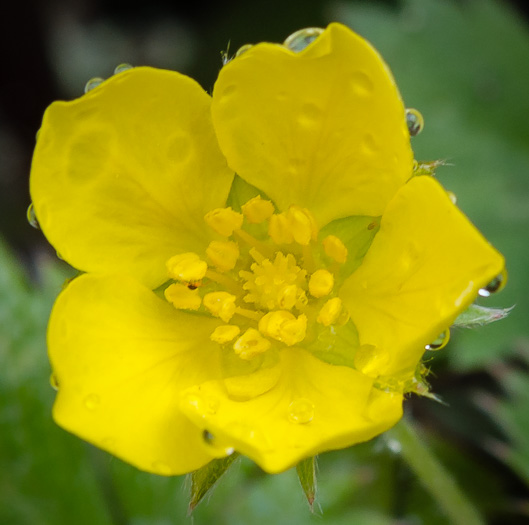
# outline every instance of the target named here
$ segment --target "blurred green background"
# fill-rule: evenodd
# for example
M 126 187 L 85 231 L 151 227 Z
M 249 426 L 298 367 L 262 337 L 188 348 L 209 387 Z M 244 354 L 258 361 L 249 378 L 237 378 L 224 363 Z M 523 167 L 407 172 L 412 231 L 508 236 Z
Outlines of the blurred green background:
M 351 449 L 324 454 L 319 459 L 319 492 L 315 515 L 310 514 L 293 470 L 273 477 L 264 474 L 248 460 L 239 460 L 206 502 L 201 504 L 191 518 L 186 517 L 189 485 L 184 478 L 165 478 L 142 473 L 57 428 L 49 415 L 55 393 L 50 386 L 45 344 L 46 323 L 51 305 L 70 270 L 57 259 L 38 231 L 32 230 L 24 219 L 28 201 L 27 180 L 34 138 L 44 107 L 54 99 L 79 97 L 88 78 L 109 76 L 118 63 L 146 64 L 180 70 L 198 79 L 210 91 L 220 66 L 221 51 L 264 40 L 280 41 L 297 29 L 341 20 L 371 41 L 390 65 L 408 107 L 419 108 L 426 120 L 425 131 L 412 140 L 417 160 L 444 159 L 448 165 L 437 170 L 440 181 L 458 196 L 458 204 L 507 259 L 509 282 L 506 290 L 480 303 L 489 306 L 516 306 L 507 320 L 475 330 L 454 330 L 449 346 L 434 356 L 432 388 L 447 404 L 414 397 L 407 402 L 407 411 L 424 438 L 490 524 L 529 523 L 529 241 L 529 35 L 525 15 L 511 3 L 489 0 L 407 0 L 396 2 L 321 1 L 204 3 L 182 7 L 158 2 L 145 9 L 120 2 L 57 1 L 11 4 L 1 18 L 2 78 L 0 92 L 0 525 L 54 525 L 279 524 L 444 524 L 450 521 L 402 460 L 398 444 L 384 436 Z

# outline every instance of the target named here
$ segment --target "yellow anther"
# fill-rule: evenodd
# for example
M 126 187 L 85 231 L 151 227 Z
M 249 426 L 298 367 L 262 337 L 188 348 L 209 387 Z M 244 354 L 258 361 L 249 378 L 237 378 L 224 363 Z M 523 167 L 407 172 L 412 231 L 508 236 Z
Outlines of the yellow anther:
M 290 310 L 295 306 L 298 299 L 298 294 L 299 288 L 295 285 L 288 285 L 278 292 L 278 296 L 277 301 L 279 308 L 286 310 Z
M 316 223 L 311 213 L 306 209 L 292 205 L 288 210 L 287 215 L 290 227 L 290 230 L 294 238 L 297 243 L 305 246 L 309 244 L 311 240 L 316 240 L 318 232 Z
M 179 283 L 174 283 L 164 290 L 164 294 L 166 299 L 176 307 L 174 308 L 182 309 L 197 310 L 201 304 L 201 298 L 198 293 L 198 289 L 189 289 L 186 285 Z
M 237 339 L 233 346 L 235 352 L 241 359 L 249 360 L 269 349 L 271 345 L 270 341 L 263 337 L 259 331 L 253 328 L 248 328 L 244 334 Z
M 213 264 L 217 268 L 222 271 L 228 271 L 234 268 L 240 255 L 238 244 L 230 241 L 212 241 L 206 250 L 206 254 L 208 258 Z
M 179 254 L 172 257 L 166 263 L 168 274 L 171 278 L 188 282 L 200 281 L 205 276 L 207 269 L 207 263 L 201 259 L 197 254 L 188 251 L 187 253 Z
M 291 346 L 302 341 L 305 338 L 307 326 L 307 318 L 303 313 L 296 318 L 292 313 L 282 310 L 267 313 L 259 322 L 259 331 L 266 335 L 284 343 L 288 346 Z
M 334 278 L 333 274 L 328 271 L 324 269 L 319 269 L 314 272 L 311 276 L 308 285 L 310 294 L 314 297 L 318 298 L 323 297 L 327 295 L 332 291 L 334 284 Z
M 210 339 L 215 342 L 220 344 L 224 344 L 229 342 L 239 335 L 240 331 L 240 327 L 233 325 L 223 325 L 217 327 L 210 336 Z
M 271 201 L 261 199 L 260 194 L 250 200 L 241 207 L 244 215 L 249 223 L 259 224 L 271 217 L 274 212 L 274 207 Z
M 342 302 L 340 298 L 336 297 L 329 300 L 325 303 L 321 309 L 317 318 L 317 322 L 322 324 L 325 326 L 329 326 L 336 323 L 337 321 L 341 320 L 341 316 L 343 309 Z
M 235 312 L 236 306 L 235 304 L 236 296 L 222 291 L 217 292 L 212 292 L 205 295 L 203 299 L 203 304 L 214 316 L 218 317 L 228 324 Z
M 226 208 L 217 208 L 207 213 L 204 218 L 205 222 L 216 232 L 223 236 L 228 237 L 232 235 L 234 230 L 238 230 L 241 229 L 243 222 L 243 215 L 235 211 L 230 207 Z
M 272 240 L 276 244 L 289 244 L 293 242 L 294 238 L 292 234 L 290 223 L 289 219 L 285 213 L 281 213 L 279 214 L 273 214 L 270 218 L 268 233 Z
M 330 235 L 324 238 L 322 242 L 326 255 L 330 257 L 338 263 L 342 264 L 346 261 L 348 253 L 347 249 L 341 240 L 337 237 L 333 235 Z

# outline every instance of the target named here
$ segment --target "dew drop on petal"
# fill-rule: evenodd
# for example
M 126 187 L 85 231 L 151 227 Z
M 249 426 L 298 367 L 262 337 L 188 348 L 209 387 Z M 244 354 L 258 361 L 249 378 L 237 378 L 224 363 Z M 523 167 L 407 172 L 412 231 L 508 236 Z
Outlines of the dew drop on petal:
M 53 372 L 50 376 L 49 381 L 52 388 L 56 391 L 60 390 L 59 389 L 59 383 L 57 377 Z
M 314 404 L 309 400 L 305 398 L 298 398 L 291 402 L 288 409 L 288 418 L 290 422 L 298 424 L 306 424 L 312 421 L 314 416 Z
M 245 44 L 238 49 L 235 55 L 235 57 L 238 57 L 254 46 L 251 44 Z
M 114 70 L 114 74 L 118 74 L 131 69 L 134 67 L 131 64 L 127 63 L 120 63 Z
M 208 430 L 204 430 L 202 434 L 202 437 L 204 441 L 208 444 L 214 444 L 215 440 L 215 438 Z
M 27 211 L 27 219 L 29 223 L 32 227 L 36 229 L 40 229 L 40 226 L 36 216 L 33 203 L 31 203 L 28 208 Z
M 505 285 L 507 276 L 505 269 L 504 271 L 487 284 L 485 287 L 479 290 L 479 295 L 483 297 L 488 297 L 493 294 L 503 289 Z
M 95 77 L 91 79 L 85 84 L 84 93 L 87 93 L 100 85 L 104 80 L 103 78 L 99 77 Z
M 419 134 L 423 130 L 424 126 L 424 119 L 421 113 L 417 110 L 409 107 L 406 111 L 406 121 L 410 136 L 415 136 Z
M 352 75 L 351 82 L 351 87 L 353 91 L 357 96 L 361 96 L 365 97 L 373 94 L 374 89 L 374 85 L 370 77 L 365 72 L 361 71 L 357 71 Z
M 431 351 L 436 351 L 441 349 L 445 347 L 449 341 L 450 337 L 450 332 L 448 329 L 443 332 L 431 343 L 426 345 L 424 349 Z
M 91 411 L 96 410 L 100 403 L 100 397 L 96 394 L 91 394 L 86 397 L 84 401 L 84 405 L 87 409 Z
M 325 31 L 321 28 L 312 27 L 299 30 L 287 37 L 283 44 L 286 48 L 292 51 L 297 53 L 302 51 L 309 45 L 316 40 L 319 35 Z

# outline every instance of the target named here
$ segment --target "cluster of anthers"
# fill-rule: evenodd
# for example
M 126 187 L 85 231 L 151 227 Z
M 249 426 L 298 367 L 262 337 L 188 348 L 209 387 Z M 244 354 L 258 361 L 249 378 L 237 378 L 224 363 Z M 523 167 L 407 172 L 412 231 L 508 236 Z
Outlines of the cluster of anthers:
M 310 327 L 317 323 L 326 327 L 345 324 L 349 317 L 336 293 L 335 280 L 340 267 L 347 260 L 347 248 L 337 236 L 327 235 L 318 246 L 318 227 L 312 215 L 307 209 L 292 205 L 286 212 L 276 213 L 272 202 L 256 196 L 241 206 L 242 214 L 229 207 L 212 210 L 205 217 L 206 223 L 224 239 L 211 241 L 206 250 L 206 260 L 191 252 L 175 255 L 167 261 L 168 275 L 174 282 L 164 290 L 165 298 L 179 309 L 203 311 L 221 319 L 225 323 L 217 327 L 210 335 L 211 340 L 222 345 L 231 345 L 236 355 L 243 360 L 249 360 L 267 351 L 274 344 L 293 346 L 306 340 Z

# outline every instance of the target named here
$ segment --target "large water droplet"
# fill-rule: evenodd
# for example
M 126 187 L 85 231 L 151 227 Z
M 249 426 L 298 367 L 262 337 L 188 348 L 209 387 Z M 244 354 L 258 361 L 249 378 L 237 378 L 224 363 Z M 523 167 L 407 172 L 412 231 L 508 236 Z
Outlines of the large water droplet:
M 419 134 L 423 130 L 424 126 L 424 119 L 421 113 L 417 110 L 413 108 L 407 108 L 406 111 L 406 121 L 410 136 L 415 136 Z
M 129 70 L 133 68 L 133 67 L 131 64 L 127 63 L 120 63 L 114 70 L 114 74 L 118 74 Z
M 59 383 L 57 377 L 53 372 L 50 376 L 49 381 L 52 388 L 57 391 L 59 390 Z
M 27 219 L 29 223 L 32 227 L 36 229 L 40 229 L 40 226 L 36 216 L 33 203 L 31 203 L 28 208 L 27 211 Z
M 506 283 L 507 277 L 506 271 L 504 271 L 490 282 L 483 288 L 478 291 L 479 295 L 483 297 L 488 297 L 492 294 L 497 292 L 503 289 Z
M 304 50 L 304 49 L 318 38 L 318 36 L 322 34 L 324 30 L 321 28 L 312 27 L 299 30 L 287 37 L 283 44 L 286 47 L 290 50 L 294 52 L 300 52 Z
M 450 337 L 450 332 L 448 329 L 443 332 L 431 343 L 426 345 L 424 349 L 431 351 L 436 351 L 441 349 L 445 347 L 449 341 Z
M 306 424 L 312 421 L 314 416 L 314 404 L 309 400 L 305 398 L 298 398 L 290 403 L 288 411 L 288 418 L 290 422 L 298 424 Z
M 245 44 L 238 49 L 235 55 L 235 57 L 238 57 L 254 46 L 251 44 Z
M 104 80 L 103 78 L 99 77 L 95 77 L 91 79 L 85 84 L 84 93 L 87 93 L 92 90 L 99 86 Z
M 85 398 L 84 403 L 85 407 L 89 410 L 92 411 L 98 408 L 98 407 L 100 403 L 100 399 L 98 395 L 96 394 L 90 394 Z

